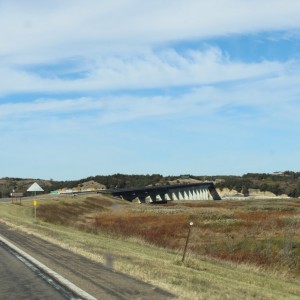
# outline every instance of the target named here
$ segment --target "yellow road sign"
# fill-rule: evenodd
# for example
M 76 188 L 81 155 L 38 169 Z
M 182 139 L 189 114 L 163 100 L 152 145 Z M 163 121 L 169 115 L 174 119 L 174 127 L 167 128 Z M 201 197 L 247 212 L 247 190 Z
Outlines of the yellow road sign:
M 37 201 L 35 199 L 33 202 L 34 207 L 35 206 L 37 206 Z

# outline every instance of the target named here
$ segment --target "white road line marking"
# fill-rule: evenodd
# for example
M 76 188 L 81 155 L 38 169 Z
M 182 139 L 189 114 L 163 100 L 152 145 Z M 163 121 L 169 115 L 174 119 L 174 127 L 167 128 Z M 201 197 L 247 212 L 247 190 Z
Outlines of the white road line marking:
M 36 266 L 51 277 L 53 278 L 65 287 L 80 297 L 87 300 L 96 300 L 98 299 L 94 297 L 78 287 L 71 282 L 46 266 L 16 246 L 12 244 L 12 243 L 2 236 L 0 234 L 0 240 L 10 248 L 12 249 L 31 263 Z

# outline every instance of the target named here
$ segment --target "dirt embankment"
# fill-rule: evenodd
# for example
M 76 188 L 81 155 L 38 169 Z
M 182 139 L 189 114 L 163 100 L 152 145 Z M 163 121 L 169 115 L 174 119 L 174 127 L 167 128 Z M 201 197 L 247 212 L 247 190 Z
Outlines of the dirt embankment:
M 217 189 L 217 191 L 221 197 L 222 198 L 247 198 L 257 199 L 262 198 L 290 198 L 285 194 L 284 194 L 277 196 L 273 193 L 268 191 L 261 191 L 258 189 L 253 189 L 249 188 L 248 190 L 248 194 L 246 195 L 237 191 L 233 189 L 224 188 L 222 189 Z

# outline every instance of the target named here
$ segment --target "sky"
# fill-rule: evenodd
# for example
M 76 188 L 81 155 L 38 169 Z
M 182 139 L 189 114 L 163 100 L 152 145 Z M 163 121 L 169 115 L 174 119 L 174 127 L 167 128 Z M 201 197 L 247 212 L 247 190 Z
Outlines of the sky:
M 0 177 L 12 177 L 63 180 L 79 179 L 97 175 L 123 174 L 202 175 L 241 175 L 247 173 L 269 173 L 288 170 L 300 171 L 300 0 L 294 0 L 208 0 L 153 0 L 149 1 L 127 0 L 42 0 L 0 0 Z

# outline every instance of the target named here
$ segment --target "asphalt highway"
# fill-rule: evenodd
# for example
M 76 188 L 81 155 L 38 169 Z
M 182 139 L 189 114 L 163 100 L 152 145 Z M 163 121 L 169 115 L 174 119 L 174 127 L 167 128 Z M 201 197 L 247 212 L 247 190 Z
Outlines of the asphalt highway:
M 173 299 L 174 295 L 124 274 L 120 273 L 98 263 L 96 263 L 84 257 L 37 237 L 8 227 L 0 222 L 0 235 L 5 238 L 42 263 L 97 299 L 114 300 L 153 300 Z M 14 267 L 10 272 L 10 263 L 6 264 L 6 257 L 10 255 L 4 252 L 6 256 L 2 256 L 0 252 L 0 299 L 12 299 L 16 300 L 20 299 L 63 299 L 56 296 L 56 290 L 50 292 L 51 297 L 47 298 L 46 294 L 42 297 L 34 297 L 35 286 L 39 286 L 39 283 L 32 284 L 33 287 L 32 292 L 29 288 L 32 277 L 24 277 L 18 272 L 19 266 Z M 14 290 L 15 284 L 23 285 L 25 289 L 19 292 Z M 2 281 L 1 275 L 6 273 L 11 275 Z M 24 297 L 18 297 L 23 294 L 30 295 L 28 298 Z M 16 293 L 14 297 L 9 298 L 10 294 Z M 20 262 L 14 262 L 15 265 Z
M 49 198 L 53 198 L 54 196 L 50 194 L 46 194 L 44 195 L 32 196 L 22 197 L 21 200 L 22 201 L 31 200 L 47 200 Z M 0 198 L 0 203 L 3 202 L 3 203 L 8 202 L 12 202 L 12 198 L 8 197 L 4 198 Z M 17 202 L 21 201 L 20 200 L 18 198 Z M 64 195 L 60 196 L 63 197 L 63 196 Z
M 0 202 L 11 202 L 11 199 L 9 198 L 0 198 Z
M 14 300 L 21 299 L 66 299 L 65 296 L 49 284 L 47 282 L 41 275 L 41 273 L 36 270 L 32 269 L 23 262 L 13 253 L 4 245 L 0 241 L 0 298 L 8 300 L 10 299 Z

